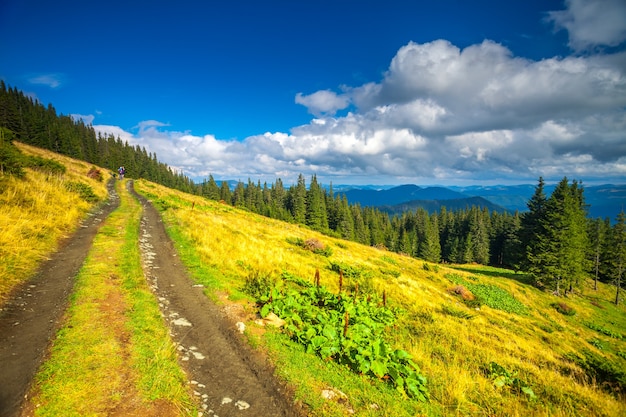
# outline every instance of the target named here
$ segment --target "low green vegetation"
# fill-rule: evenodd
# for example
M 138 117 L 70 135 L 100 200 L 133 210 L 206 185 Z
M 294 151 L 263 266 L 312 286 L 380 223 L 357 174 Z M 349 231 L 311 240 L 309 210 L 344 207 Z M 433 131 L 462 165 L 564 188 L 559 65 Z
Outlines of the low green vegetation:
M 465 278 L 457 274 L 446 274 L 446 276 L 452 283 L 465 286 L 473 295 L 474 299 L 464 299 L 469 305 L 478 307 L 483 304 L 491 308 L 511 313 L 523 315 L 528 313 L 528 308 L 505 290 L 493 284 L 485 284 L 478 282 L 478 278 L 470 276 Z
M 624 414 L 623 396 L 625 384 L 620 370 L 626 366 L 624 341 L 606 333 L 625 334 L 624 306 L 611 303 L 612 289 L 604 283 L 561 298 L 534 286 L 528 276 L 509 270 L 473 264 L 435 264 L 385 250 L 329 237 L 299 226 L 270 219 L 246 211 L 165 189 L 142 181 L 137 187 L 162 202 L 164 220 L 182 258 L 198 282 L 213 282 L 206 294 L 221 303 L 239 302 L 248 314 L 246 337 L 256 347 L 267 353 L 276 368 L 276 374 L 292 388 L 296 399 L 310 416 L 377 415 L 404 416 L 505 415 L 620 416 Z M 396 379 L 374 360 L 385 363 L 388 371 L 396 357 L 374 358 L 375 353 L 398 351 L 408 354 L 416 374 L 404 378 L 420 381 L 423 398 L 412 394 L 406 384 L 399 389 Z M 388 320 L 377 317 L 376 331 L 352 321 L 354 312 L 368 303 L 391 314 Z M 318 256 L 303 245 L 311 238 L 334 250 L 329 256 Z M 348 340 L 352 329 L 358 339 L 364 339 L 360 329 L 382 341 L 375 347 Z M 562 302 L 577 312 L 572 316 L 561 314 L 550 304 Z M 263 317 L 271 323 L 275 314 L 286 322 L 280 329 L 259 323 Z M 371 310 L 363 319 L 373 321 Z
M 304 346 L 307 353 L 313 353 L 325 360 L 332 360 L 347 366 L 355 372 L 375 378 L 389 380 L 401 394 L 424 401 L 428 398 L 426 379 L 420 372 L 419 368 L 406 351 L 392 348 L 384 337 L 384 331 L 394 324 L 396 313 L 385 306 L 384 300 L 370 295 L 360 296 L 356 293 L 350 294 L 341 292 L 337 294 L 330 293 L 324 286 L 308 284 L 305 280 L 289 280 L 289 275 L 284 275 L 282 280 L 266 288 L 267 281 L 247 283 L 246 288 L 257 290 L 251 295 L 256 297 L 261 317 L 267 317 L 271 312 L 286 321 L 284 330 L 291 338 Z

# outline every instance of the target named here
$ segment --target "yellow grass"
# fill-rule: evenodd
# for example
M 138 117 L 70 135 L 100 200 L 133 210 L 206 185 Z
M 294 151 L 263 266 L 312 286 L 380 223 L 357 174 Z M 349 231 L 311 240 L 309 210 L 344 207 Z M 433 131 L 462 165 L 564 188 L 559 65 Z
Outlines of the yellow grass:
M 64 185 L 69 181 L 79 181 L 89 185 L 100 199 L 105 200 L 107 193 L 105 183 L 87 177 L 90 165 L 27 145 L 15 143 L 23 153 L 56 160 L 66 166 L 67 172 L 62 175 L 55 176 L 27 169 L 26 178 L 18 179 L 11 176 L 0 177 L 0 306 L 4 302 L 12 289 L 33 274 L 39 262 L 49 256 L 57 247 L 60 240 L 74 231 L 93 205 L 82 200 L 78 195 L 67 190 Z M 111 175 L 102 170 L 105 179 Z
M 138 235 L 141 210 L 139 203 L 124 190 L 125 181 L 116 183 L 122 205 L 106 219 L 95 239 L 86 262 L 77 277 L 71 304 L 65 316 L 63 328 L 58 332 L 49 357 L 38 372 L 35 384 L 29 396 L 32 416 L 76 416 L 135 415 L 190 416 L 194 408 L 183 371 L 177 365 L 175 347 L 158 312 L 158 306 L 145 281 L 139 258 Z
M 606 354 L 587 343 L 592 338 L 604 338 L 581 324 L 591 320 L 605 320 L 598 311 L 606 311 L 625 324 L 626 316 L 623 306 L 618 309 L 609 304 L 602 310 L 590 304 L 588 290 L 581 296 L 565 299 L 579 313 L 574 318 L 561 315 L 549 303 L 561 300 L 515 280 L 482 274 L 478 265 L 475 273 L 430 264 L 405 256 L 325 236 L 302 227 L 273 220 L 201 198 L 180 193 L 140 180 L 136 187 L 155 200 L 165 201 L 170 208 L 165 213 L 166 222 L 176 224 L 185 236 L 193 241 L 204 264 L 218 268 L 224 277 L 219 289 L 233 296 L 253 271 L 278 276 L 283 270 L 312 281 L 317 268 L 321 271 L 321 283 L 335 291 L 338 285 L 337 274 L 329 269 L 330 262 L 342 263 L 372 272 L 372 286 L 380 292 L 386 290 L 389 301 L 404 310 L 400 325 L 391 335 L 396 346 L 410 352 L 428 379 L 432 402 L 422 406 L 424 414 L 434 415 L 553 416 L 626 416 L 625 400 L 607 393 L 587 378 L 581 368 L 563 357 L 567 354 L 580 352 L 583 347 L 600 355 Z M 476 277 L 479 283 L 500 286 L 529 308 L 529 315 L 517 315 L 483 306 L 476 310 L 469 308 L 447 290 L 453 285 L 445 276 L 450 273 Z M 525 395 L 494 386 L 484 370 L 490 362 L 495 362 L 517 375 L 531 387 L 538 398 L 534 401 Z M 314 254 L 288 242 L 292 238 L 315 238 L 332 248 L 333 254 L 328 258 Z M 444 308 L 460 309 L 474 318 L 464 319 L 445 314 Z M 609 300 L 610 289 L 603 285 L 599 296 Z M 607 353 L 610 360 L 626 365 L 624 360 Z M 617 350 L 626 348 L 624 341 L 613 341 Z

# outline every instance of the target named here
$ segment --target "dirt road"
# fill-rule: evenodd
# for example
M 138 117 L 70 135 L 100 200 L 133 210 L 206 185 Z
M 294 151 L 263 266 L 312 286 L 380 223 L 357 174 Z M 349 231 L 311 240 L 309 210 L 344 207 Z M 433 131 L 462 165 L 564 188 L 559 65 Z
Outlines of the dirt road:
M 107 187 L 109 192 L 109 200 L 92 213 L 72 236 L 62 243 L 60 249 L 41 265 L 38 271 L 33 277 L 18 288 L 0 311 L 0 417 L 8 417 L 17 415 L 34 375 L 45 356 L 49 344 L 58 329 L 62 315 L 68 305 L 68 297 L 73 288 L 74 279 L 84 262 L 96 234 L 103 221 L 119 204 L 119 197 L 115 191 L 113 182 L 109 182 Z
M 140 245 L 146 278 L 159 302 L 163 316 L 178 347 L 180 362 L 187 373 L 191 387 L 205 416 L 295 416 L 303 414 L 293 407 L 289 395 L 273 376 L 272 368 L 241 339 L 233 322 L 203 294 L 203 288 L 193 285 L 177 256 L 172 243 L 167 235 L 159 214 L 145 198 L 135 194 L 130 181 L 129 190 L 139 199 L 143 208 L 140 237 Z M 103 208 L 89 218 L 49 261 L 44 262 L 37 274 L 20 288 L 0 312 L 0 417 L 18 416 L 24 397 L 56 331 L 73 287 L 74 279 L 85 259 L 102 220 L 118 206 L 119 199 L 111 185 L 109 189 L 111 198 Z
M 176 254 L 157 211 L 145 198 L 138 196 L 143 207 L 143 215 L 141 223 L 140 241 L 145 273 L 152 289 L 158 297 L 163 315 L 169 323 L 173 338 L 179 345 L 179 352 L 196 394 L 200 399 L 205 415 L 216 415 L 223 417 L 239 415 L 256 416 L 287 416 L 298 415 L 291 406 L 284 390 L 275 380 L 271 368 L 241 340 L 234 322 L 203 294 L 203 288 L 192 284 Z

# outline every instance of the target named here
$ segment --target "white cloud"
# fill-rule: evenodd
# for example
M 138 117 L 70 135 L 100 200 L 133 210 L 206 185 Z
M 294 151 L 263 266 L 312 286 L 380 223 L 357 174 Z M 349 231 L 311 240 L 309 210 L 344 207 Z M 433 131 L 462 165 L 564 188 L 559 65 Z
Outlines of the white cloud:
M 72 114 L 69 115 L 75 120 L 82 120 L 83 122 L 84 123 L 88 125 L 92 123 L 96 116 L 92 115 Z
M 63 84 L 64 80 L 64 76 L 62 74 L 58 74 L 47 74 L 35 75 L 28 77 L 27 81 L 32 84 L 39 85 L 44 85 L 49 87 L 53 89 L 59 88 Z
M 351 182 L 388 183 L 406 182 L 443 183 L 518 181 L 534 182 L 539 176 L 556 179 L 566 176 L 587 181 L 594 178 L 605 180 L 626 179 L 626 53 L 557 58 L 537 61 L 516 57 L 504 46 L 488 40 L 463 49 L 443 40 L 422 44 L 410 43 L 400 48 L 380 82 L 345 88 L 341 95 L 324 90 L 306 96 L 299 94 L 295 100 L 318 116 L 308 124 L 294 127 L 290 133 L 276 132 L 251 136 L 242 141 L 218 139 L 211 135 L 200 136 L 166 130 L 168 124 L 153 120 L 140 122 L 136 133 L 132 134 L 109 126 L 95 126 L 97 130 L 110 132 L 156 153 L 161 160 L 197 179 L 213 174 L 216 178 L 273 181 L 279 176 L 287 183 L 295 181 L 298 174 L 317 175 L 319 180 L 327 182 L 349 177 Z M 353 104 L 354 109 L 345 116 L 332 117 L 333 112 Z
M 568 31 L 569 37 L 569 46 L 576 51 L 592 49 L 599 46 L 616 46 L 626 40 L 626 2 L 622 0 L 565 0 L 566 10 L 548 12 L 548 19 L 554 23 L 556 29 L 564 29 Z
M 349 104 L 349 98 L 345 95 L 339 95 L 329 90 L 321 90 L 309 95 L 304 95 L 301 93 L 297 93 L 295 100 L 296 104 L 301 104 L 305 106 L 311 114 L 318 116 L 325 114 L 333 116 L 338 110 L 346 108 Z

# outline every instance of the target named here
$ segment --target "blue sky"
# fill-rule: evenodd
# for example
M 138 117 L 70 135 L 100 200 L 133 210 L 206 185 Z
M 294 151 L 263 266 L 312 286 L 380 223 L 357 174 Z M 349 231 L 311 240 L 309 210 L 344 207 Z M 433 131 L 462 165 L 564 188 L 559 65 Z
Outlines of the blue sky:
M 65 1 L 3 0 L 0 5 L 0 78 L 46 104 L 52 103 L 58 112 L 83 118 L 101 132 L 111 133 L 157 154 L 160 160 L 198 180 L 211 174 L 217 179 L 274 181 L 278 176 L 288 183 L 300 173 L 337 184 L 468 184 L 535 183 L 539 176 L 555 181 L 565 176 L 585 182 L 626 182 L 626 4 L 625 0 L 509 1 L 409 1 L 405 0 L 263 1 Z

